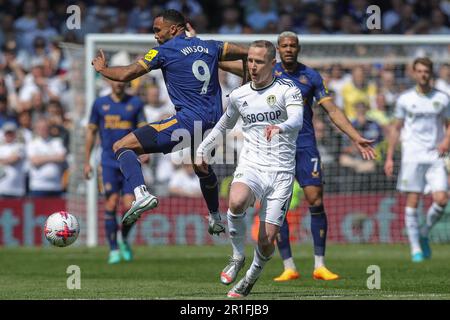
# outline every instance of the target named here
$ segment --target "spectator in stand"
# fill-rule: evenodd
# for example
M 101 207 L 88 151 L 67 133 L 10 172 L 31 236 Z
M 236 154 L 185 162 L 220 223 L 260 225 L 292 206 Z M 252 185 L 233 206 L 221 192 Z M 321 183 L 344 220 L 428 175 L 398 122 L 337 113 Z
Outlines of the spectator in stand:
M 153 18 L 151 12 L 151 7 L 147 0 L 135 0 L 135 5 L 131 11 L 128 15 L 128 28 L 135 30 L 139 32 L 149 32 L 152 28 L 152 24 Z
M 429 33 L 432 34 L 446 34 L 446 35 L 450 34 L 449 21 L 448 17 L 445 15 L 443 11 L 439 9 L 436 9 L 432 11 L 430 22 L 430 28 Z
M 161 100 L 160 88 L 155 85 L 149 85 L 145 91 L 146 95 L 144 101 L 148 102 L 144 105 L 144 112 L 146 119 L 148 123 L 159 121 L 169 117 L 175 114 L 175 109 L 173 105 L 169 101 Z
M 203 9 L 202 7 L 197 0 L 171 0 L 166 4 L 165 8 L 168 9 L 174 9 L 182 13 L 184 16 L 189 17 L 197 16 L 198 15 L 203 14 Z
M 12 122 L 7 122 L 2 127 L 4 137 L 4 141 L 0 146 L 0 198 L 11 197 L 21 197 L 25 195 L 26 189 L 25 177 L 26 173 L 25 166 L 25 148 L 24 144 L 18 141 L 16 133 L 17 131 L 17 125 Z
M 28 50 L 31 54 L 33 51 L 33 44 L 35 39 L 39 37 L 43 39 L 46 45 L 50 43 L 50 41 L 58 35 L 56 29 L 50 26 L 49 23 L 48 14 L 45 12 L 39 12 L 36 16 L 36 25 L 34 29 L 24 35 L 23 44 L 26 50 Z
M 16 35 L 18 40 L 22 41 L 18 43 L 19 47 L 23 49 L 26 48 L 26 43 L 22 42 L 25 40 L 25 36 L 35 30 L 37 24 L 36 13 L 37 13 L 34 1 L 32 0 L 26 0 L 23 5 L 23 15 L 14 22 L 14 26 L 17 33 Z
M 34 128 L 35 137 L 26 148 L 27 152 L 27 157 L 30 163 L 29 186 L 31 196 L 41 196 L 46 197 L 53 196 L 58 197 L 63 194 L 63 188 L 62 184 L 63 172 L 67 150 L 65 149 L 61 139 L 51 137 L 49 133 L 49 124 L 46 118 L 41 117 L 36 122 Z
M 351 81 L 345 84 L 342 89 L 342 93 L 344 105 L 344 112 L 350 120 L 354 120 L 356 117 L 356 111 L 355 107 L 357 102 L 362 102 L 369 106 L 374 104 L 375 99 L 377 92 L 377 88 L 375 84 L 367 81 L 367 74 L 362 66 L 355 66 L 352 71 L 352 77 Z
M 117 8 L 108 4 L 108 0 L 95 0 L 95 5 L 88 7 L 87 14 L 87 20 L 90 24 L 94 24 L 96 29 L 101 32 L 105 32 L 102 30 L 108 29 L 111 25 L 112 21 L 114 21 L 117 16 L 118 12 Z
M 14 116 L 8 107 L 8 99 L 6 95 L 4 94 L 0 94 L 0 127 L 2 127 L 5 123 L 10 122 L 14 122 L 15 120 Z M 1 90 L 3 80 L 0 77 L 0 88 Z
M 341 64 L 333 64 L 330 69 L 330 79 L 328 83 L 328 87 L 335 93 L 335 99 L 336 105 L 343 110 L 344 104 L 342 93 L 342 90 L 345 84 L 351 81 L 351 75 L 344 72 L 344 70 Z
M 436 89 L 437 89 L 446 93 L 446 94 L 450 96 L 450 65 L 449 63 L 445 63 L 440 66 L 439 71 L 439 78 L 436 80 L 435 85 Z
M 63 142 L 64 147 L 68 150 L 69 148 L 69 142 L 70 134 L 66 126 L 66 120 L 64 116 L 64 111 L 61 104 L 58 100 L 51 100 L 47 106 L 47 115 L 49 123 L 49 132 L 51 137 L 60 138 Z
M 261 33 L 267 27 L 270 22 L 274 23 L 278 23 L 279 17 L 277 11 L 271 8 L 271 0 L 260 0 L 258 3 L 258 7 L 255 11 L 250 11 L 246 18 L 246 23 L 257 33 Z
M 386 32 L 390 32 L 391 30 L 396 24 L 400 22 L 401 16 L 400 18 L 400 14 L 404 1 L 405 0 L 391 0 L 390 2 L 391 8 L 383 13 L 382 16 L 382 27 Z
M 189 163 L 183 163 L 175 172 L 172 176 L 169 182 L 169 189 L 170 195 L 174 196 L 193 197 L 201 197 L 202 195 L 200 187 L 199 180 L 193 169 L 192 165 Z
M 242 26 L 239 21 L 240 17 L 240 14 L 239 10 L 235 7 L 228 7 L 224 9 L 222 17 L 222 24 L 219 29 L 217 33 L 224 34 L 241 34 L 242 32 Z
M 28 145 L 31 140 L 33 139 L 32 124 L 32 118 L 31 111 L 22 111 L 17 115 L 17 119 L 19 127 L 17 131 L 17 136 L 18 140 L 26 145 Z
M 375 122 L 367 118 L 367 111 L 369 110 L 369 106 L 365 102 L 360 102 L 355 104 L 356 117 L 352 124 L 355 129 L 366 139 L 374 140 L 373 146 L 374 146 L 383 140 L 382 128 Z M 341 166 L 352 168 L 356 173 L 363 173 L 374 172 L 376 167 L 376 160 L 363 160 L 357 148 L 345 136 L 344 141 L 344 147 L 340 156 L 339 162 Z
M 16 32 L 14 28 L 14 15 L 5 12 L 5 13 L 1 15 L 0 24 L 0 47 L 3 47 L 8 39 L 15 39 L 15 34 Z
M 386 102 L 386 104 L 393 108 L 394 105 L 397 98 L 399 94 L 399 91 L 396 85 L 396 81 L 394 72 L 392 71 L 387 70 L 383 70 L 380 76 L 380 80 L 378 88 L 378 92 L 384 95 Z
M 398 34 L 405 34 L 407 31 L 412 30 L 418 21 L 417 15 L 414 13 L 414 9 L 413 5 L 408 3 L 404 3 L 402 6 L 400 13 L 400 18 L 397 24 L 394 25 L 391 30 L 391 33 Z

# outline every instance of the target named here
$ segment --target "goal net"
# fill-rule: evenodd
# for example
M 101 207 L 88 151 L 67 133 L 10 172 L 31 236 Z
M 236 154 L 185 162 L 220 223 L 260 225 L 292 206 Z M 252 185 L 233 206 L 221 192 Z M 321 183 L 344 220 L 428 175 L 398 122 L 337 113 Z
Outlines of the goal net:
M 386 147 L 387 126 L 391 119 L 395 100 L 401 92 L 413 86 L 411 63 L 415 57 L 428 56 L 433 60 L 437 80 L 449 61 L 450 39 L 444 36 L 301 36 L 300 61 L 318 70 L 337 104 L 355 124 L 366 138 L 375 139 L 378 158 L 373 161 L 363 161 L 355 148 L 333 124 L 320 106 L 314 105 L 314 124 L 323 168 L 324 198 L 328 221 L 328 241 L 342 243 L 402 243 L 407 241 L 403 215 L 406 198 L 395 191 L 396 179 L 386 179 L 383 170 Z M 82 175 L 84 132 L 91 106 L 95 98 L 109 93 L 107 84 L 89 64 L 100 48 L 105 52 L 110 65 L 126 65 L 142 57 L 157 44 L 152 35 L 103 35 L 90 35 L 86 38 L 84 60 L 78 48 L 66 47 L 66 51 L 74 58 L 72 84 L 74 109 L 77 114 L 72 142 L 73 168 L 70 178 L 69 209 L 86 220 L 87 245 L 105 244 L 103 225 L 104 213 L 102 191 L 103 187 L 95 178 L 86 185 Z M 189 167 L 178 165 L 181 154 L 172 155 L 152 155 L 150 163 L 143 166 L 146 181 L 151 191 L 160 198 L 160 206 L 150 213 L 143 215 L 130 235 L 130 241 L 135 244 L 149 245 L 164 244 L 228 244 L 227 237 L 211 237 L 207 232 L 207 209 Z M 165 116 L 172 109 L 160 71 L 153 71 L 131 82 L 129 90 L 143 99 L 149 121 Z M 297 192 L 287 218 L 290 223 L 290 235 L 293 243 L 311 241 L 308 205 L 301 192 Z M 222 216 L 225 217 L 229 188 L 236 162 L 213 165 L 219 178 Z M 258 39 L 266 39 L 276 43 L 276 35 L 227 36 L 210 34 L 198 36 L 204 39 L 213 39 L 246 44 Z M 432 231 L 430 239 L 434 242 L 450 242 L 450 217 L 448 211 Z M 258 217 L 258 204 L 247 212 L 248 240 L 256 240 Z M 220 77 L 226 107 L 226 94 L 240 84 L 240 78 L 224 73 Z M 238 156 L 242 137 L 238 129 L 226 141 L 235 140 L 233 160 Z M 432 198 L 427 194 L 420 203 L 419 212 L 422 222 Z M 399 154 L 397 150 L 395 175 L 398 174 Z M 98 166 L 99 157 L 95 156 L 91 161 Z

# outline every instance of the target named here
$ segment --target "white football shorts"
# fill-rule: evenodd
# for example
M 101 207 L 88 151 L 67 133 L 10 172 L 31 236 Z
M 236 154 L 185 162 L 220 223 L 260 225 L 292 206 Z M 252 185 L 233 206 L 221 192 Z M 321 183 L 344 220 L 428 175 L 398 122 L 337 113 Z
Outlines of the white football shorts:
M 237 166 L 232 183 L 239 182 L 246 184 L 252 191 L 257 199 L 261 200 L 261 208 L 259 212 L 260 221 L 270 223 L 281 227 L 282 225 L 291 201 L 294 179 L 294 174 L 289 172 L 269 172 L 245 166 Z
M 432 193 L 440 191 L 448 191 L 447 171 L 443 160 L 438 160 L 428 163 L 410 162 L 402 161 L 399 175 L 397 183 L 397 190 L 404 192 L 412 192 L 423 193 L 426 191 L 431 191 Z

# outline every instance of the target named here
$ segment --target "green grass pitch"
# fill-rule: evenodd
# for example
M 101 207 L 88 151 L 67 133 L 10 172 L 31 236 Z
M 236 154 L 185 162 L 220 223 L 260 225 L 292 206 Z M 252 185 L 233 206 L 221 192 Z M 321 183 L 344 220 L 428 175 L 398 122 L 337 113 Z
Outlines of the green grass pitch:
M 219 273 L 227 262 L 231 247 L 227 246 L 155 246 L 151 247 L 135 247 L 135 261 L 111 266 L 106 264 L 107 250 L 106 246 L 92 249 L 82 247 L 54 248 L 0 248 L 0 299 L 216 299 L 226 299 L 226 294 L 230 287 L 219 284 Z M 306 243 L 299 246 L 294 246 L 293 251 L 301 276 L 299 280 L 282 283 L 277 283 L 271 280 L 282 271 L 282 263 L 277 252 L 274 258 L 267 264 L 262 276 L 254 287 L 252 293 L 245 299 L 439 299 L 450 299 L 450 280 L 448 276 L 450 256 L 450 244 L 433 244 L 433 258 L 420 264 L 414 264 L 410 261 L 408 245 L 329 245 L 327 249 L 327 264 L 331 270 L 341 275 L 341 280 L 325 282 L 312 279 L 313 258 L 311 244 Z M 66 285 L 69 275 L 66 271 L 69 265 L 78 265 L 81 270 L 81 290 L 69 290 Z M 371 265 L 378 265 L 381 270 L 381 289 L 367 289 L 368 274 L 366 269 Z M 248 245 L 247 250 L 248 259 L 245 270 L 250 266 L 253 249 Z M 238 278 L 244 275 L 242 270 Z

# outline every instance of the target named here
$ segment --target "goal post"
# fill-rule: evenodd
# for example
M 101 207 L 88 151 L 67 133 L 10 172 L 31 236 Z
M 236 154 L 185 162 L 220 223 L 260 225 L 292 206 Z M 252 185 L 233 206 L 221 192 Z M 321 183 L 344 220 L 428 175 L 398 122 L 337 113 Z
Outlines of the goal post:
M 401 199 L 389 201 L 395 194 L 395 183 L 380 177 L 375 179 L 376 190 L 357 190 L 357 182 L 364 186 L 364 177 L 358 173 L 353 175 L 351 170 L 342 171 L 340 167 L 332 162 L 325 164 L 326 175 L 325 198 L 329 195 L 335 206 L 340 206 L 336 212 L 337 217 L 329 215 L 329 237 L 331 241 L 344 242 L 401 242 L 406 240 L 399 216 L 399 203 L 403 203 Z M 414 58 L 420 55 L 428 55 L 436 65 L 450 62 L 450 37 L 443 35 L 299 35 L 301 47 L 300 61 L 315 68 L 339 64 L 345 67 L 363 64 L 373 66 L 392 64 L 397 83 L 402 89 L 410 83 L 410 79 L 398 79 L 398 74 L 403 74 Z M 99 49 L 103 49 L 107 56 L 123 51 L 129 54 L 131 61 L 139 56 L 143 56 L 151 48 L 158 45 L 152 34 L 88 34 L 85 39 L 83 60 L 79 53 L 75 57 L 77 67 L 83 66 L 84 86 L 76 87 L 74 95 L 84 95 L 84 109 L 76 120 L 75 130 L 82 130 L 87 123 L 93 101 L 98 97 L 100 79 L 91 64 Z M 197 226 L 203 222 L 184 212 L 199 211 L 204 212 L 203 199 L 180 200 L 177 196 L 172 199 L 168 196 L 163 202 L 166 206 L 141 223 L 142 227 L 135 238 L 137 243 L 156 244 L 211 243 Z M 86 228 L 86 244 L 92 247 L 104 242 L 98 213 L 100 209 L 97 179 L 92 179 L 86 182 L 76 175 L 71 175 L 72 185 L 78 186 L 86 184 L 79 195 L 73 190 L 69 192 L 69 202 L 73 199 L 84 201 Z M 263 39 L 276 43 L 277 35 L 269 34 L 247 35 L 234 35 L 200 34 L 199 38 L 233 42 L 247 45 L 253 41 Z M 300 209 L 301 218 L 297 219 L 298 229 L 291 231 L 299 234 L 298 241 L 311 240 L 308 230 L 308 217 L 304 212 L 307 207 L 304 203 Z M 450 241 L 449 222 L 443 221 L 446 225 L 437 231 L 435 241 Z M 72 153 L 85 152 L 80 147 L 85 136 L 78 131 L 74 138 Z M 330 125 L 326 125 L 325 135 L 339 137 L 337 149 L 339 153 L 344 140 Z M 164 214 L 176 214 L 183 205 L 183 215 L 172 217 L 165 221 Z M 226 168 L 223 176 L 219 177 L 222 183 L 228 180 L 230 169 Z M 332 161 L 339 161 L 340 154 L 329 150 Z M 173 236 L 167 228 L 175 228 L 179 234 Z M 71 46 L 64 48 L 73 55 L 75 49 Z M 371 74 L 365 74 L 367 79 L 375 77 Z M 364 201 L 370 202 L 365 210 Z M 380 174 L 379 162 L 376 173 Z M 196 208 L 186 209 L 190 204 Z M 157 235 L 166 232 L 166 237 Z M 342 186 L 350 183 L 348 189 Z M 339 201 L 349 202 L 345 205 Z M 215 243 L 223 243 L 214 239 Z M 398 204 L 393 206 L 392 201 Z M 327 208 L 328 212 L 334 211 Z

